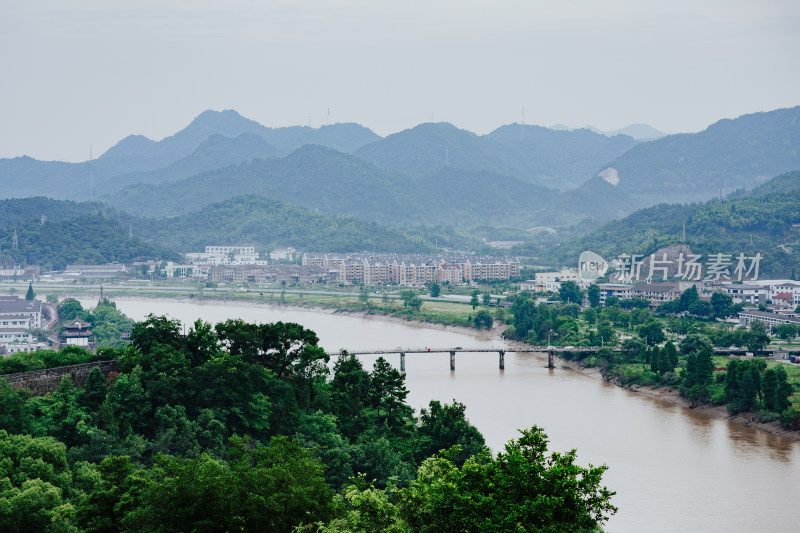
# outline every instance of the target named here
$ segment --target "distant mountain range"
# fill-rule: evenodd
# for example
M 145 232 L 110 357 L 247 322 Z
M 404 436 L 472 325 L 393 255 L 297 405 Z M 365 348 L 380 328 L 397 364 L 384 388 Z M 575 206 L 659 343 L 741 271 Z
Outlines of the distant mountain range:
M 346 215 L 391 226 L 422 224 L 451 224 L 467 229 L 484 224 L 521 228 L 569 224 L 585 218 L 604 220 L 621 217 L 636 209 L 662 202 L 695 202 L 762 184 L 771 176 L 800 168 L 800 106 L 719 121 L 700 133 L 667 136 L 643 143 L 627 135 L 603 135 L 584 129 L 568 131 L 516 124 L 503 126 L 486 135 L 477 135 L 445 123 L 427 123 L 383 138 L 358 124 L 338 124 L 316 128 L 304 127 L 268 128 L 231 111 L 205 111 L 177 134 L 157 142 L 140 136 L 128 136 L 94 161 L 80 163 L 44 162 L 25 157 L 0 160 L 0 194 L 6 197 L 47 196 L 60 199 L 85 200 L 99 198 L 120 209 L 141 216 L 170 216 L 189 213 L 217 201 L 249 193 L 337 215 Z M 637 136 L 653 133 L 648 127 L 634 124 L 624 130 Z
M 595 133 L 611 137 L 618 135 L 626 135 L 638 141 L 643 141 L 654 140 L 668 135 L 646 124 L 641 124 L 635 123 L 619 129 L 610 131 L 604 131 L 592 126 L 587 126 L 584 128 Z M 571 131 L 581 128 L 574 128 L 561 124 L 557 124 L 549 127 L 554 130 Z
M 594 177 L 570 193 L 576 198 L 595 198 L 598 206 L 598 215 L 607 218 L 617 218 L 638 208 L 663 202 L 694 202 L 728 194 L 739 188 L 750 189 L 781 173 L 800 169 L 800 106 L 791 108 L 721 120 L 699 133 L 671 135 L 651 142 L 641 143 L 609 163 Z
M 75 163 L 40 161 L 27 157 L 0 160 L 0 183 L 4 184 L 0 197 L 11 198 L 43 195 L 60 199 L 85 200 L 114 191 L 133 183 L 164 180 L 168 181 L 250 160 L 256 157 L 284 156 L 305 145 L 316 144 L 348 152 L 381 138 L 368 129 L 356 124 L 337 124 L 315 128 L 298 126 L 282 128 L 268 128 L 243 117 L 234 111 L 204 111 L 181 131 L 160 141 L 154 141 L 142 136 L 132 135 L 120 141 L 94 161 Z
M 413 178 L 418 178 L 442 167 L 448 167 L 470 171 L 480 171 L 509 176 L 537 185 L 560 190 L 567 190 L 577 187 L 602 165 L 627 151 L 637 144 L 635 140 L 626 136 L 608 137 L 585 130 L 558 131 L 536 126 L 514 124 L 501 127 L 486 135 L 479 136 L 446 123 L 426 123 L 366 145 L 355 151 L 355 155 L 379 167 L 403 173 Z

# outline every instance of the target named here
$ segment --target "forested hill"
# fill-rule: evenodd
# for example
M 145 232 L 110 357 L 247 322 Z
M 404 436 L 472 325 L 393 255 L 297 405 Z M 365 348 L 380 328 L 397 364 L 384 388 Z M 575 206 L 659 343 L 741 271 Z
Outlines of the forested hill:
M 581 184 L 603 164 L 619 156 L 638 143 L 630 137 L 621 135 L 609 137 L 586 130 L 562 131 L 535 126 L 514 124 L 503 126 L 487 135 L 480 136 L 447 123 L 426 123 L 376 141 L 357 150 L 354 154 L 380 167 L 403 173 L 413 178 L 419 178 L 444 166 L 467 171 L 484 171 L 492 174 L 510 176 L 534 184 L 562 190 L 573 188 Z
M 433 245 L 425 239 L 405 235 L 401 232 L 350 217 L 328 215 L 288 204 L 251 195 L 233 198 L 207 206 L 196 212 L 176 217 L 154 220 L 142 220 L 138 229 L 163 248 L 183 251 L 200 250 L 209 243 L 226 244 L 247 243 L 255 245 L 257 249 L 270 249 L 276 246 L 290 246 L 300 249 L 312 249 L 318 251 L 360 251 L 369 250 L 404 253 L 433 251 Z
M 277 158 L 281 153 L 278 148 L 264 141 L 262 137 L 252 133 L 244 133 L 234 138 L 225 137 L 219 134 L 214 134 L 200 144 L 193 153 L 163 168 L 149 171 L 142 171 L 108 177 L 95 184 L 97 194 L 103 194 L 116 191 L 127 185 L 138 183 L 163 183 L 175 181 L 208 171 L 217 169 L 258 158 Z
M 433 250 L 432 239 L 437 238 L 443 244 L 453 239 L 439 228 L 423 236 L 419 231 L 413 235 L 349 217 L 334 216 L 254 196 L 228 199 L 187 215 L 162 219 L 139 218 L 98 203 L 81 203 L 40 198 L 0 200 L 0 264 L 40 265 L 43 270 L 60 269 L 71 263 L 89 264 L 157 258 L 178 260 L 181 253 L 200 249 L 209 243 L 230 244 L 249 243 L 261 249 L 283 246 L 324 251 L 359 251 L 368 250 L 425 253 Z M 13 235 L 17 231 L 18 248 L 13 250 Z M 132 228 L 133 238 L 128 237 Z
M 575 192 L 575 196 L 595 198 L 601 208 L 611 215 L 621 212 L 628 213 L 637 208 L 660 202 L 689 202 L 708 199 L 743 187 L 749 189 L 780 173 L 800 169 L 800 106 L 797 107 L 747 115 L 731 120 L 721 120 L 699 133 L 672 135 L 650 142 L 640 144 L 597 170 L 603 172 L 603 177 L 597 175 Z
M 562 197 L 562 193 L 503 175 L 442 167 L 414 181 L 402 174 L 378 168 L 356 157 L 318 146 L 306 146 L 287 157 L 275 160 L 258 160 L 166 184 L 141 184 L 129 187 L 104 199 L 117 208 L 146 216 L 173 216 L 200 209 L 212 202 L 243 194 L 254 194 L 265 198 L 282 201 L 336 215 L 348 215 L 358 219 L 392 227 L 416 226 L 421 224 L 452 225 L 471 227 L 483 224 L 529 226 L 550 220 Z M 573 205 L 565 205 L 565 209 L 575 209 Z
M 292 203 L 331 214 L 350 214 L 366 220 L 384 220 L 388 224 L 397 216 L 417 216 L 424 207 L 415 205 L 409 179 L 401 175 L 378 169 L 358 158 L 319 146 L 305 146 L 284 159 L 256 160 L 167 184 L 141 184 L 127 188 L 119 193 L 105 197 L 108 203 L 121 209 L 144 216 L 167 216 L 183 214 L 199 209 L 213 202 L 243 194 L 251 193 L 268 198 Z
M 540 256 L 541 261 L 569 265 L 576 264 L 580 253 L 585 250 L 593 250 L 609 260 L 622 253 L 636 253 L 649 254 L 666 245 L 685 242 L 697 253 L 753 254 L 759 252 L 763 254 L 762 273 L 787 278 L 800 271 L 800 191 L 790 192 L 730 200 L 715 199 L 702 203 L 684 205 L 674 204 L 663 204 L 640 210 L 620 220 L 609 223 L 597 230 L 545 250 L 538 250 L 532 247 L 523 251 Z M 686 240 L 680 239 L 685 221 Z M 797 177 L 798 172 L 787 175 Z
M 767 194 L 786 193 L 794 192 L 800 190 L 800 170 L 791 172 L 778 176 L 767 182 L 753 189 L 746 195 L 751 197 L 767 195 Z
M 68 264 L 99 264 L 116 261 L 123 262 L 157 258 L 169 259 L 177 258 L 177 254 L 159 248 L 137 237 L 129 238 L 129 227 L 124 227 L 117 221 L 104 217 L 98 210 L 90 210 L 84 214 L 48 219 L 42 223 L 41 219 L 35 219 L 0 228 L 0 264 L 11 265 L 17 264 L 25 266 L 39 265 L 43 271 L 64 269 Z M 15 230 L 17 235 L 17 249 L 13 248 L 13 237 Z

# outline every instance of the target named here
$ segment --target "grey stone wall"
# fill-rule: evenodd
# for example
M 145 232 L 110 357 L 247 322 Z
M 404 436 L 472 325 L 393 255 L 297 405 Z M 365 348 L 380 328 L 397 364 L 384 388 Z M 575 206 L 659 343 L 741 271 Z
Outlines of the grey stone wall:
M 4 378 L 15 388 L 23 388 L 29 391 L 35 396 L 41 396 L 56 390 L 64 377 L 70 375 L 76 386 L 83 387 L 90 372 L 95 368 L 99 368 L 107 376 L 111 371 L 118 372 L 117 359 L 105 361 L 99 361 L 75 365 L 18 373 L 0 376 L 0 380 Z

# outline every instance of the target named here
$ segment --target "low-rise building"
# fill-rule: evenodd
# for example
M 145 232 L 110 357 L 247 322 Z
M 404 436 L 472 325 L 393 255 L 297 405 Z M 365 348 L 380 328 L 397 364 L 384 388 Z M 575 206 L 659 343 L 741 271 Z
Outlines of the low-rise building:
M 568 268 L 564 268 L 556 272 L 540 272 L 535 274 L 535 290 L 538 292 L 546 291 L 551 292 L 557 292 L 560 288 L 561 283 L 568 281 L 573 281 L 579 284 L 581 283 L 577 269 Z
M 785 324 L 800 324 L 800 318 L 787 316 L 776 313 L 759 310 L 755 308 L 744 308 L 739 314 L 739 322 L 742 327 L 750 327 L 751 323 L 755 321 L 761 322 L 771 331 L 776 325 Z
M 70 277 L 77 278 L 79 277 L 95 279 L 112 278 L 124 275 L 129 271 L 124 264 L 118 263 L 109 263 L 100 265 L 67 265 L 63 273 L 63 277 Z
M 0 297 L 0 327 L 22 327 L 20 321 L 24 320 L 27 321 L 27 328 L 42 328 L 42 301 L 38 300 L 30 300 L 22 299 L 16 296 L 5 295 Z
M 674 300 L 680 297 L 682 291 L 677 283 L 646 283 L 644 284 L 636 284 L 631 286 L 631 298 L 641 298 L 647 300 L 651 307 L 656 307 L 660 304 Z
M 630 299 L 632 296 L 632 285 L 628 284 L 601 283 L 597 285 L 600 289 L 600 306 L 602 307 L 606 306 L 607 298 L 615 297 L 621 300 Z

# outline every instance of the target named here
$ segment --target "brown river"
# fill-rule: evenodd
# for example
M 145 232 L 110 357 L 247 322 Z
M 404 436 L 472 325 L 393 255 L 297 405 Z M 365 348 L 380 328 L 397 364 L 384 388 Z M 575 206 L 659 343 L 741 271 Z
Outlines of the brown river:
M 494 452 L 517 435 L 516 429 L 539 425 L 550 437 L 550 451 L 578 450 L 579 464 L 606 464 L 610 467 L 604 476 L 605 485 L 617 492 L 613 502 L 620 510 L 605 526 L 607 532 L 784 532 L 800 532 L 800 444 L 652 398 L 637 395 L 565 367 L 547 370 L 546 360 L 535 354 L 508 352 L 505 357 L 505 371 L 499 371 L 497 353 L 457 353 L 455 372 L 450 371 L 448 354 L 407 354 L 406 361 L 408 402 L 418 410 L 433 399 L 450 402 L 454 399 L 467 405 L 467 416 L 481 431 Z M 166 314 L 183 322 L 187 329 L 198 318 L 214 323 L 231 318 L 262 322 L 293 321 L 315 331 L 326 351 L 408 348 L 503 348 L 505 343 L 485 332 L 469 332 L 309 310 L 284 309 L 247 303 L 180 300 L 142 300 L 117 298 L 119 310 L 138 321 L 149 313 Z M 399 368 L 399 355 L 386 355 L 389 362 Z M 373 363 L 377 356 L 363 356 L 366 367 Z

